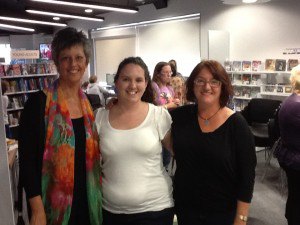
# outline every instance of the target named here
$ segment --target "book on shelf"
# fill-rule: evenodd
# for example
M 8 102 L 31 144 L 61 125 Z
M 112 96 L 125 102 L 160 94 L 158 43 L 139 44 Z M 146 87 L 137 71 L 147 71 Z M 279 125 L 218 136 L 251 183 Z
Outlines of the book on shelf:
M 11 66 L 12 70 L 12 74 L 13 76 L 17 76 L 21 75 L 21 69 L 20 64 L 14 64 L 12 65 Z
M 21 67 L 22 75 L 28 75 L 28 64 L 22 64 L 20 65 Z
M 262 62 L 259 60 L 253 60 L 252 63 L 252 71 L 261 71 L 262 70 L 261 65 L 262 67 Z
M 260 75 L 258 74 L 252 74 L 251 84 L 254 85 L 260 85 L 261 83 Z
M 232 64 L 232 71 L 241 71 L 242 69 L 242 62 L 240 61 L 233 61 Z
M 45 66 L 44 64 L 37 64 L 37 74 L 45 74 L 46 73 Z
M 228 60 L 227 59 L 224 63 L 224 67 L 226 71 L 232 71 L 232 62 Z
M 233 77 L 233 84 L 239 85 L 242 84 L 242 75 L 240 74 L 234 74 Z
M 6 76 L 5 69 L 4 65 L 0 65 L 0 77 Z
M 288 59 L 287 68 L 288 71 L 291 71 L 293 67 L 297 66 L 299 63 L 298 59 Z
M 12 99 L 14 104 L 14 108 L 20 108 L 21 106 L 19 99 L 17 97 L 13 97 Z
M 20 112 L 9 113 L 8 116 L 9 124 L 12 126 L 18 125 L 20 117 L 21 112 L 19 111 Z
M 46 72 L 50 74 L 56 74 L 57 73 L 57 69 L 53 61 L 49 61 L 51 62 L 47 62 L 46 67 Z
M 13 92 L 18 92 L 19 91 L 18 84 L 16 80 L 13 80 L 9 81 L 9 86 L 10 92 L 15 93 Z
M 265 64 L 265 70 L 268 71 L 275 71 L 275 59 L 266 59 Z
M 249 74 L 244 74 L 242 77 L 242 84 L 249 85 L 251 81 L 251 75 Z
M 240 111 L 244 109 L 248 103 L 246 103 L 248 102 L 241 99 L 235 99 L 234 102 L 234 107 L 235 111 Z
M 37 64 L 36 64 L 32 63 L 34 64 L 29 64 L 29 74 L 37 74 Z
M 251 61 L 242 61 L 242 71 L 251 71 Z
M 278 71 L 286 71 L 286 60 L 284 59 L 276 59 L 275 62 L 275 70 Z

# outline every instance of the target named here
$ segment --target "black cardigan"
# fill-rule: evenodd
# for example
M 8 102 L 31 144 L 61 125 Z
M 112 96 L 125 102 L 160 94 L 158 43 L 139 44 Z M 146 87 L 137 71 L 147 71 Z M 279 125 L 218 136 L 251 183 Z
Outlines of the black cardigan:
M 19 144 L 19 149 L 20 167 L 19 178 L 20 186 L 24 187 L 26 194 L 26 198 L 31 198 L 42 194 L 41 187 L 41 179 L 42 161 L 44 149 L 45 141 L 45 125 L 44 121 L 46 101 L 46 95 L 41 91 L 31 94 L 30 98 L 27 100 L 20 118 L 19 129 L 19 136 L 18 140 Z

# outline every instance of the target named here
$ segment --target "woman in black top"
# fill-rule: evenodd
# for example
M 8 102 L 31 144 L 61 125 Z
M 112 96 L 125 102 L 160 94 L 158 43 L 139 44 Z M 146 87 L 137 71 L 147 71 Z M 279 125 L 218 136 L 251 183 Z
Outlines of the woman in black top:
M 200 225 L 242 225 L 246 224 L 250 202 L 252 197 L 255 177 L 256 156 L 253 137 L 244 119 L 237 113 L 226 107 L 229 97 L 232 93 L 232 87 L 228 76 L 221 64 L 213 60 L 207 60 L 201 62 L 195 67 L 187 81 L 187 100 L 196 102 L 196 104 L 184 106 L 170 112 L 173 120 L 172 129 L 174 152 L 177 165 L 174 181 L 174 198 L 178 224 L 183 225 L 195 224 Z
M 20 120 L 19 139 L 20 171 L 20 183 L 24 187 L 31 212 L 30 225 L 60 225 L 64 224 L 73 225 L 101 225 L 101 218 L 100 159 L 97 130 L 95 125 L 93 112 L 87 98 L 80 88 L 81 80 L 89 62 L 89 43 L 84 33 L 73 28 L 66 28 L 56 33 L 52 43 L 53 59 L 59 73 L 59 78 L 47 88 L 31 96 L 26 103 Z

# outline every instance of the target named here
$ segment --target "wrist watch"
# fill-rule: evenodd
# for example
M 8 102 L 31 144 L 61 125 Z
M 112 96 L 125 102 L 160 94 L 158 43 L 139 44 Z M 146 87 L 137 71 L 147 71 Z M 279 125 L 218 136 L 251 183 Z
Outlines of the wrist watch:
M 243 215 L 238 215 L 238 218 L 244 222 L 247 222 L 248 218 L 247 216 Z

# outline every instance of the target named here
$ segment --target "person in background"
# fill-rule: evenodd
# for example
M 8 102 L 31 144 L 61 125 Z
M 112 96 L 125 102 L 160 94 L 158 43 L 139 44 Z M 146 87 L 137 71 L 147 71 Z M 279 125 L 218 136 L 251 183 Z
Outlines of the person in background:
M 110 109 L 100 108 L 97 114 L 96 119 L 100 140 L 100 145 L 102 153 L 103 195 L 103 225 L 173 225 L 173 214 L 172 182 L 162 164 L 162 144 L 170 150 L 170 138 L 171 118 L 167 110 L 162 107 L 158 107 L 152 104 L 154 99 L 148 68 L 144 62 L 140 57 L 130 57 L 125 59 L 120 63 L 114 80 L 117 91 L 117 101 Z
M 182 74 L 178 72 L 177 68 L 177 64 L 176 60 L 172 59 L 167 63 L 169 63 L 172 69 L 173 74 L 171 75 L 174 76 L 181 76 L 182 78 Z
M 7 95 L 5 95 L 6 92 L 9 86 L 8 82 L 4 80 L 1 80 L 2 99 L 2 106 L 4 121 L 5 126 L 6 138 L 11 138 L 11 135 L 9 126 L 9 122 L 8 117 L 7 108 L 9 104 L 9 100 Z
M 106 89 L 100 86 L 97 82 L 97 76 L 95 75 L 91 75 L 89 79 L 89 84 L 87 90 L 87 94 L 95 94 L 99 96 L 101 105 L 104 106 L 106 105 L 105 102 L 104 94 L 108 95 L 110 93 Z
M 171 82 L 171 78 L 172 72 L 170 64 L 166 62 L 160 62 L 156 64 L 153 74 L 152 83 L 153 91 L 154 89 L 155 101 L 156 105 L 160 105 L 164 107 L 169 110 L 171 110 L 180 106 L 180 99 L 176 98 L 175 95 L 174 91 L 170 83 Z M 163 164 L 167 170 L 169 164 L 171 160 L 171 155 L 169 151 L 165 149 L 163 149 Z
M 155 67 L 153 74 L 152 82 L 152 86 L 154 91 L 155 97 L 155 102 L 157 105 L 161 105 L 165 107 L 167 109 L 173 109 L 177 107 L 178 107 L 180 102 L 178 98 L 175 98 L 174 90 L 170 84 L 172 73 L 171 67 L 169 63 L 165 62 L 159 62 Z
M 53 59 L 59 73 L 59 77 L 49 88 L 34 94 L 28 99 L 21 115 L 19 133 L 20 177 L 20 182 L 24 188 L 29 202 L 31 214 L 30 225 L 83 225 L 100 225 L 102 220 L 100 178 L 100 152 L 98 144 L 98 136 L 92 109 L 86 96 L 81 89 L 81 81 L 90 59 L 90 51 L 89 42 L 84 33 L 73 28 L 69 27 L 56 32 L 52 44 Z
M 186 96 L 185 94 L 186 90 L 185 85 L 185 81 L 183 77 L 177 70 L 177 64 L 175 60 L 173 59 L 169 61 L 169 63 L 171 67 L 172 73 L 171 82 L 170 82 L 172 87 L 174 91 L 174 96 L 180 100 L 180 105 L 182 105 L 186 104 Z
M 173 121 L 171 130 L 173 143 L 173 149 L 177 167 L 173 181 L 174 191 L 175 211 L 179 225 L 189 225 L 193 224 L 202 225 L 243 225 L 247 223 L 248 212 L 253 191 L 255 176 L 256 156 L 253 136 L 244 118 L 239 114 L 226 107 L 227 102 L 232 92 L 232 87 L 228 76 L 221 64 L 213 60 L 204 60 L 196 66 L 187 80 L 187 100 L 196 103 L 180 107 L 170 112 Z
M 288 186 L 288 196 L 286 204 L 286 210 L 285 215 L 287 219 L 289 225 L 300 225 L 300 157 L 300 91 L 300 64 L 292 69 L 291 73 L 290 80 L 292 86 L 293 92 L 290 96 L 285 99 L 280 108 L 278 116 L 278 119 L 282 144 L 276 155 L 279 162 L 285 171 L 287 176 Z
M 82 91 L 86 93 L 87 92 L 88 84 L 89 86 L 89 81 L 84 81 L 81 85 L 81 87 Z

